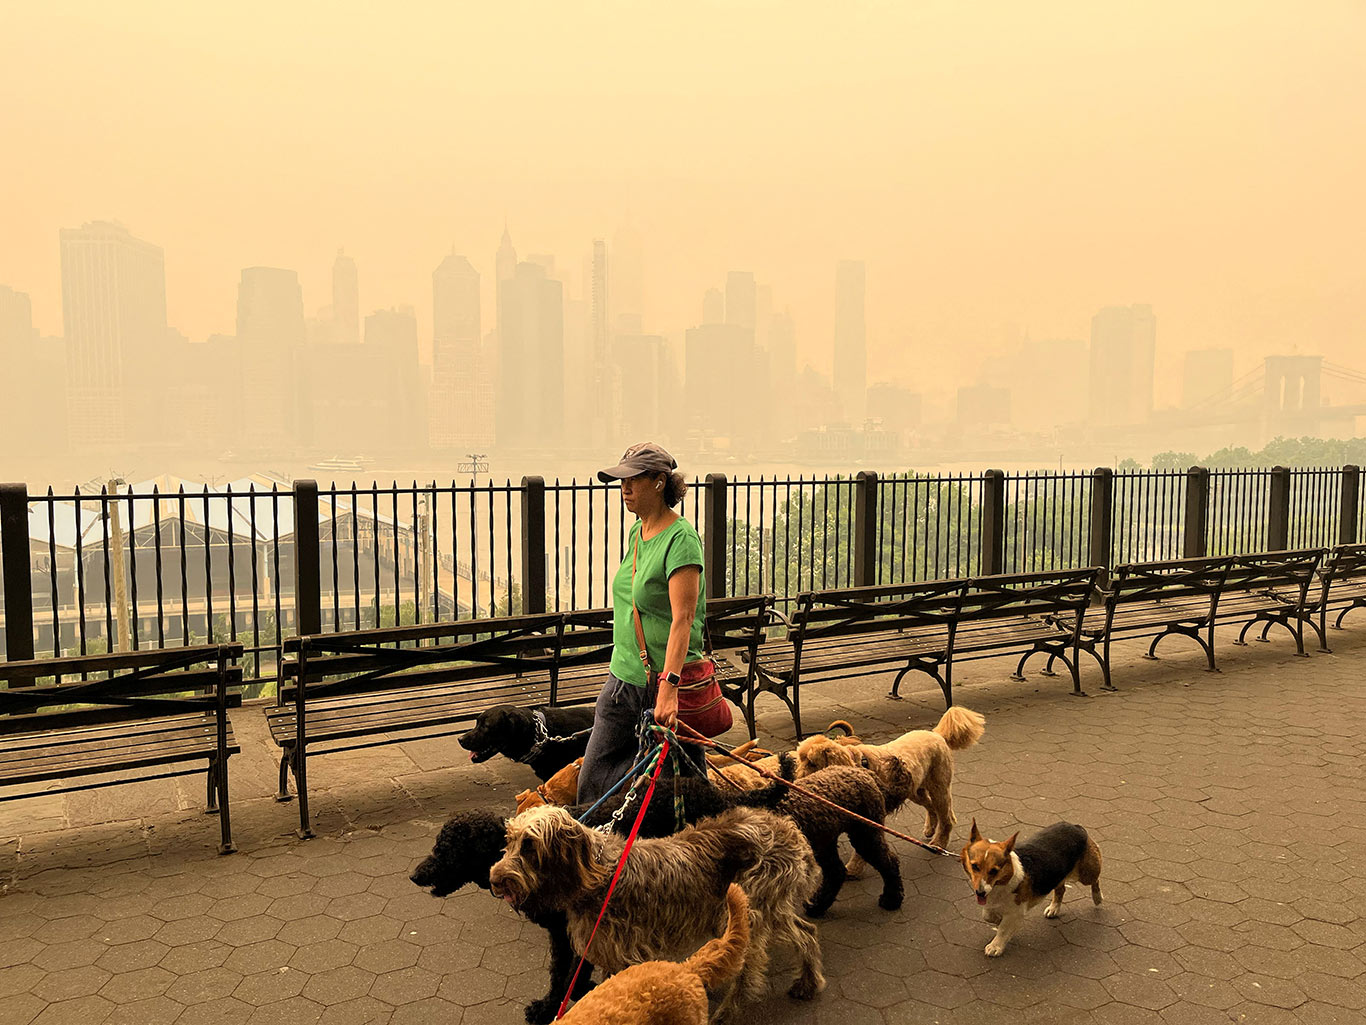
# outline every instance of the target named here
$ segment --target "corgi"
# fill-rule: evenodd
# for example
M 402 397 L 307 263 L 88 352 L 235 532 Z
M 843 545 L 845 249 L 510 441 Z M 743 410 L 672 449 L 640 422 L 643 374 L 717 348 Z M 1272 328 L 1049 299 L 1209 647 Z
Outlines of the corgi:
M 995 936 L 985 948 L 986 956 L 1000 956 L 1029 911 L 1051 893 L 1052 899 L 1044 913 L 1047 918 L 1057 918 L 1067 882 L 1074 881 L 1090 886 L 1093 902 L 1099 906 L 1103 899 L 1099 881 L 1102 864 L 1101 851 L 1082 826 L 1061 822 L 1051 825 L 1017 845 L 1018 832 L 1003 842 L 991 842 L 983 837 L 973 819 L 969 843 L 962 848 L 961 859 L 985 919 L 995 926 Z

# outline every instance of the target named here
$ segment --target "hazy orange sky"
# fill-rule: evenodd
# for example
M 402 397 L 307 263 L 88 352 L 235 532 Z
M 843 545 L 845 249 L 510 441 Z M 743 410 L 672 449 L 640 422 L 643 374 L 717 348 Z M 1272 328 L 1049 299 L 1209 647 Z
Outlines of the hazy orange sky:
M 870 376 L 920 382 L 945 370 L 969 375 L 1014 326 L 1037 337 L 1086 337 L 1094 309 L 1109 303 L 1152 302 L 1158 318 L 1159 367 L 1175 369 L 1185 348 L 1231 344 L 1244 364 L 1266 351 L 1319 352 L 1366 370 L 1366 198 L 1366 7 L 1357 0 L 1001 3 L 915 2 L 355 3 L 11 0 L 0 17 L 0 212 L 0 282 L 31 293 L 40 330 L 61 332 L 58 229 L 110 218 L 165 248 L 170 322 L 195 340 L 233 329 L 239 268 L 263 263 L 299 270 L 309 314 L 330 301 L 330 263 L 340 245 L 360 263 L 362 308 L 414 304 L 425 340 L 430 331 L 430 270 L 454 247 L 488 276 L 505 214 L 520 252 L 551 252 L 576 280 L 592 241 L 631 220 L 645 237 L 647 327 L 673 333 L 698 321 L 703 291 L 731 269 L 753 269 L 795 317 L 803 357 L 829 366 L 836 260 L 867 260 Z

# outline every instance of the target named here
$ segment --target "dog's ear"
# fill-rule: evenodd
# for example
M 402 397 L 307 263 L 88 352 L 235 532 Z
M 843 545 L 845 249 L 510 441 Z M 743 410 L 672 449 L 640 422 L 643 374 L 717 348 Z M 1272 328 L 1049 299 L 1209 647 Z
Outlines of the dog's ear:
M 971 823 L 970 838 L 970 843 L 975 843 L 979 842 L 983 839 L 974 816 Z
M 1012 835 L 1004 842 L 1004 852 L 1008 855 L 1013 851 L 1018 835 L 1018 831 Z

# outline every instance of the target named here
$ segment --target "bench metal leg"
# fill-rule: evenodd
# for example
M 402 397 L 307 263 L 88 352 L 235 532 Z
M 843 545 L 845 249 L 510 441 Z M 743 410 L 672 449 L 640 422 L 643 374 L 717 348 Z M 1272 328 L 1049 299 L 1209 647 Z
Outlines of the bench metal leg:
M 300 825 L 298 834 L 301 839 L 313 838 L 314 834 L 311 828 L 308 800 L 306 758 L 306 752 L 302 750 L 297 750 L 293 760 L 300 815 Z
M 804 738 L 800 708 L 799 683 L 798 678 L 794 677 L 790 685 L 791 699 L 788 703 L 794 724 L 796 740 L 799 742 Z
M 220 841 L 219 854 L 228 854 L 235 851 L 231 835 L 230 809 L 228 779 L 228 769 L 227 758 L 218 760 L 217 766 L 210 766 L 210 776 L 216 776 L 219 801 Z
M 293 796 L 289 791 L 288 781 L 292 757 L 292 747 L 287 746 L 282 748 L 279 764 L 279 788 L 274 800 L 281 803 L 291 801 Z
M 206 801 L 205 814 L 218 814 L 220 810 L 217 798 L 219 785 L 218 775 L 216 771 L 217 759 L 210 757 L 206 777 Z

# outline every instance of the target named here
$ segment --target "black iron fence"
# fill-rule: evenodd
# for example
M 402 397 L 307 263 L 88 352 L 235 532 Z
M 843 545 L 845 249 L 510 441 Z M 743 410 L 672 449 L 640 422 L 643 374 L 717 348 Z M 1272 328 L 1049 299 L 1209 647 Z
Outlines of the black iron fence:
M 245 674 L 256 690 L 270 686 L 283 635 L 610 605 L 613 578 L 625 558 L 630 521 L 615 485 L 530 478 L 502 482 L 318 487 L 311 482 L 240 487 L 142 488 L 30 495 L 22 484 L 0 486 L 4 651 L 12 659 L 236 640 L 245 645 Z M 719 473 L 692 482 L 681 510 L 704 537 L 708 594 L 774 593 L 786 603 L 802 590 L 1125 563 L 1199 555 L 1323 546 L 1360 539 L 1366 506 L 1358 467 L 1038 473 L 898 474 L 729 479 Z

